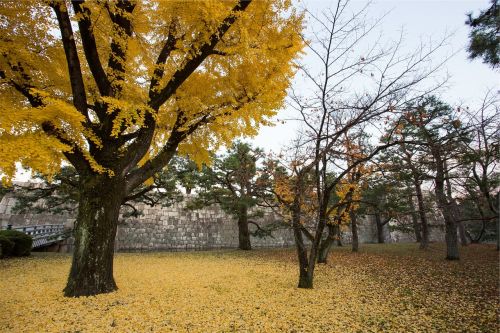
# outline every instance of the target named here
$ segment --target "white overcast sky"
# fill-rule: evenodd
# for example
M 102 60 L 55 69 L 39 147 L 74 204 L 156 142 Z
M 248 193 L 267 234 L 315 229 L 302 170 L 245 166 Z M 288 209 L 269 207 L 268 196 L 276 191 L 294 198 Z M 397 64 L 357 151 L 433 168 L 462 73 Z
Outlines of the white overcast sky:
M 465 25 L 466 14 L 470 12 L 478 13 L 480 9 L 487 9 L 491 2 L 487 0 L 475 0 L 461 1 L 451 0 L 443 1 L 431 0 L 423 1 L 401 0 L 397 1 L 381 0 L 374 0 L 369 8 L 368 16 L 375 19 L 387 14 L 380 26 L 385 41 L 397 40 L 402 28 L 405 34 L 404 44 L 406 51 L 410 52 L 419 46 L 420 42 L 431 40 L 437 41 L 447 34 L 453 33 L 445 49 L 434 61 L 438 62 L 448 55 L 458 52 L 446 63 L 443 73 L 447 72 L 451 77 L 448 83 L 448 88 L 441 93 L 442 98 L 451 105 L 458 104 L 477 105 L 488 89 L 500 90 L 500 72 L 493 70 L 479 60 L 468 60 L 465 48 L 468 42 L 469 27 Z M 276 152 L 295 136 L 296 124 L 289 122 L 271 127 L 263 127 L 260 131 L 258 136 L 251 140 L 256 146 Z M 300 5 L 317 14 L 335 5 L 337 1 L 303 0 Z M 351 1 L 351 11 L 355 11 L 366 5 L 367 1 Z M 292 111 L 285 109 L 278 112 L 278 118 L 289 118 Z M 306 63 L 315 61 L 312 57 L 307 55 L 304 59 Z M 305 27 L 309 29 L 314 27 Z

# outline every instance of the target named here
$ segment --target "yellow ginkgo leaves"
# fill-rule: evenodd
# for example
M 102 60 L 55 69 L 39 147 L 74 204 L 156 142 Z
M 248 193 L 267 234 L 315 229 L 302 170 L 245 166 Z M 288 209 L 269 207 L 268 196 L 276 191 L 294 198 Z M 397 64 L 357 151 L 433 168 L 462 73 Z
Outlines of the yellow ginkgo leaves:
M 314 290 L 296 289 L 295 250 L 259 250 L 245 253 L 233 250 L 190 253 L 118 254 L 115 260 L 115 276 L 120 288 L 117 292 L 90 297 L 64 298 L 62 292 L 70 262 L 69 256 L 57 254 L 36 254 L 31 257 L 0 261 L 0 332 L 258 332 L 496 332 L 498 328 L 496 313 L 498 309 L 498 267 L 497 254 L 491 246 L 471 246 L 464 249 L 462 262 L 443 262 L 441 245 L 433 244 L 428 252 L 418 252 L 416 244 L 362 245 L 358 254 L 351 254 L 349 249 L 335 248 L 331 254 L 331 264 L 318 266 Z

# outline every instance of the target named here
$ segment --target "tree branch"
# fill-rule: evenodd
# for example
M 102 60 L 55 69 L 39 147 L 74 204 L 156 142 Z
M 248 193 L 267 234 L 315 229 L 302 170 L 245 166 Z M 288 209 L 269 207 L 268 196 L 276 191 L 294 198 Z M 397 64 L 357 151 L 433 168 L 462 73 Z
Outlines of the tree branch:
M 79 30 L 82 41 L 84 53 L 91 72 L 101 96 L 109 96 L 110 92 L 110 83 L 100 61 L 95 38 L 92 29 L 91 16 L 91 12 L 85 5 L 85 1 L 79 1 L 73 0 L 72 4 L 75 14 L 81 15 L 78 21 Z
M 87 101 L 85 88 L 83 80 L 82 72 L 70 19 L 69 20 L 68 9 L 64 1 L 52 1 L 50 4 L 56 14 L 60 30 L 68 68 L 70 81 L 73 97 L 73 103 L 76 109 L 86 117 L 87 125 L 90 124 L 90 120 L 87 107 Z
M 124 79 L 127 44 L 127 39 L 132 36 L 133 30 L 132 24 L 129 18 L 129 14 L 133 11 L 136 6 L 134 2 L 123 0 L 119 0 L 115 3 L 116 8 L 113 12 L 107 2 L 105 6 L 114 25 L 113 33 L 111 43 L 111 50 L 108 61 L 108 68 L 112 74 L 111 95 L 115 96 L 121 92 Z
M 211 36 L 208 41 L 199 48 L 197 55 L 190 59 L 182 68 L 177 70 L 165 87 L 151 98 L 149 104 L 152 109 L 157 110 L 174 94 L 177 89 L 198 67 L 212 52 L 219 41 L 229 29 L 236 20 L 239 12 L 244 12 L 252 0 L 239 0 L 235 7 L 231 11 L 230 15 L 227 16 L 216 30 Z

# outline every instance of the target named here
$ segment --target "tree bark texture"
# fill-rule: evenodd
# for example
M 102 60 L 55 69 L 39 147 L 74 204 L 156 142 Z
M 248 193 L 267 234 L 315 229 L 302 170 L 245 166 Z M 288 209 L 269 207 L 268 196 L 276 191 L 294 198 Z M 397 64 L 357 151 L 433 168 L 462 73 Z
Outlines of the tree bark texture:
M 412 195 L 408 195 L 408 202 L 411 213 L 412 223 L 414 230 L 416 242 L 420 243 L 422 242 L 421 227 L 421 226 L 418 220 L 418 216 L 416 210 L 415 204 L 414 204 Z
M 445 217 L 446 231 L 445 237 L 447 249 L 447 253 L 446 258 L 448 260 L 459 260 L 458 238 L 456 224 L 452 221 L 448 221 L 452 218 L 448 217 Z
M 238 220 L 239 242 L 239 249 L 244 250 L 251 250 L 251 244 L 249 228 L 248 223 L 248 212 L 247 208 L 244 204 L 240 209 Z
M 452 215 L 458 228 L 460 240 L 462 246 L 468 246 L 468 241 L 467 236 L 465 228 L 463 221 L 458 221 L 459 212 L 459 208 L 452 194 L 452 187 L 446 161 L 444 164 L 446 189 L 447 197 Z
M 105 176 L 91 176 L 83 179 L 80 183 L 80 194 L 78 214 L 74 230 L 75 246 L 71 268 L 64 294 L 69 297 L 87 296 L 116 291 L 117 287 L 113 277 L 113 259 L 115 239 L 120 208 L 123 197 L 123 183 L 117 178 L 110 179 Z
M 328 230 L 328 234 L 326 238 L 320 243 L 317 262 L 320 263 L 326 264 L 328 255 L 331 248 L 334 243 L 336 235 L 336 231 L 335 230 L 334 225 L 328 224 L 327 226 Z
M 421 233 L 420 249 L 424 250 L 428 248 L 429 240 L 429 230 L 428 225 L 425 208 L 425 205 L 420 182 L 418 179 L 414 179 L 414 185 L 416 193 L 418 209 L 419 217 L 420 217 Z
M 384 226 L 382 222 L 381 217 L 379 212 L 376 212 L 375 214 L 375 218 L 377 233 L 377 242 L 381 244 L 385 242 L 384 232 L 383 228 Z
M 435 184 L 435 193 L 439 208 L 441 211 L 445 221 L 445 237 L 447 250 L 446 259 L 449 260 L 459 260 L 459 253 L 457 229 L 456 218 L 453 213 L 454 213 L 452 202 L 449 201 L 445 191 L 445 173 L 444 162 L 442 158 L 441 152 L 439 147 L 432 147 L 432 154 L 435 160 L 436 167 Z
M 357 225 L 357 217 L 355 212 L 351 211 L 350 214 L 351 223 L 352 239 L 352 252 L 358 252 L 359 248 L 358 230 Z
M 300 223 L 300 209 L 298 205 L 294 205 L 292 209 L 292 223 L 298 259 L 299 261 L 299 277 L 298 288 L 311 289 L 313 288 L 313 276 L 309 269 L 307 249 L 304 240 Z

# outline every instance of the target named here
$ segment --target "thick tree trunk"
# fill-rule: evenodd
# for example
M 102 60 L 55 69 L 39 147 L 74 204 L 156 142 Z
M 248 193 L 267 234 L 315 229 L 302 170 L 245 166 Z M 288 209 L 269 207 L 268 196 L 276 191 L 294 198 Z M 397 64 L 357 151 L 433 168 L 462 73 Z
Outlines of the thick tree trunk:
M 445 236 L 447 251 L 446 260 L 459 260 L 459 253 L 457 229 L 456 219 L 453 213 L 454 211 L 451 203 L 445 193 L 445 173 L 444 164 L 439 147 L 432 147 L 432 152 L 435 159 L 436 168 L 435 185 L 435 192 L 437 201 L 445 221 L 445 229 L 446 231 Z
M 457 230 L 457 226 L 453 217 L 451 210 L 451 208 L 446 200 L 446 197 L 443 197 L 444 193 L 443 195 L 437 194 L 438 199 L 441 211 L 443 215 L 445 222 L 445 237 L 447 250 L 446 260 L 459 260 L 459 251 Z M 438 184 L 435 185 L 438 187 Z M 438 190 L 435 191 L 439 192 Z
M 424 249 L 424 250 L 428 248 L 429 240 L 429 232 L 427 219 L 425 210 L 425 206 L 422 192 L 420 182 L 418 179 L 414 179 L 414 184 L 417 198 L 418 210 L 420 218 L 421 229 L 422 235 L 421 233 L 420 249 Z
M 357 217 L 355 212 L 351 211 L 350 214 L 351 223 L 352 239 L 352 252 L 358 252 L 359 248 L 358 232 L 357 223 Z
M 238 218 L 239 241 L 239 249 L 244 250 L 251 250 L 251 245 L 249 228 L 248 223 L 248 216 L 247 207 L 245 206 L 241 206 Z
M 463 221 L 458 221 L 459 217 L 459 213 L 457 204 L 456 203 L 452 197 L 448 197 L 449 203 L 449 205 L 452 216 L 458 229 L 458 231 L 460 238 L 460 242 L 462 246 L 466 246 L 470 243 L 469 242 L 467 238 L 467 235 Z
M 447 249 L 446 260 L 459 260 L 459 251 L 457 229 L 457 224 L 455 223 L 455 219 L 453 215 L 452 208 L 447 200 L 446 196 L 445 196 L 439 181 L 436 178 L 436 195 L 440 209 L 443 215 L 445 222 L 445 237 Z
M 298 288 L 309 289 L 313 289 L 313 275 L 307 271 L 307 267 L 306 269 L 301 269 L 300 272 L 298 287 Z
M 444 165 L 445 169 L 445 173 L 446 181 L 445 179 L 446 186 L 447 200 L 449 203 L 449 208 L 451 213 L 459 232 L 460 240 L 462 246 L 467 246 L 468 242 L 464 224 L 463 221 L 458 222 L 459 208 L 452 194 L 452 187 L 447 168 L 447 164 L 445 161 Z
M 327 226 L 327 222 L 326 211 L 327 205 L 320 205 L 319 209 L 318 220 L 316 231 L 311 245 L 309 254 L 307 271 L 308 277 L 310 284 L 306 284 L 307 288 L 312 288 L 315 266 L 317 262 L 319 256 L 321 241 L 321 237 L 323 233 L 325 226 Z M 323 199 L 323 203 L 327 203 L 329 198 L 327 195 Z M 327 257 L 328 252 L 326 252 Z M 332 226 L 335 227 L 335 225 Z M 326 257 L 325 258 L 326 263 Z
M 334 243 L 334 240 L 328 236 L 327 238 L 323 240 L 320 246 L 318 256 L 317 262 L 322 264 L 326 264 L 327 262 L 328 255 L 331 248 Z
M 448 260 L 459 260 L 459 255 L 458 240 L 457 229 L 456 225 L 454 221 L 448 222 L 446 220 L 450 219 L 449 218 L 445 218 L 445 224 L 446 223 L 445 227 L 446 231 L 445 237 L 447 249 L 447 253 L 446 258 Z
M 377 239 L 378 243 L 384 243 L 385 241 L 384 232 L 383 228 L 384 226 L 381 220 L 381 218 L 380 213 L 376 212 L 375 214 L 375 218 L 377 231 Z
M 123 182 L 118 179 L 110 179 L 105 176 L 93 176 L 82 179 L 80 186 L 80 195 L 78 213 L 74 231 L 75 246 L 71 268 L 64 294 L 69 297 L 88 296 L 115 291 L 117 287 L 113 277 L 113 261 L 115 238 L 120 207 L 122 202 L 124 190 Z

